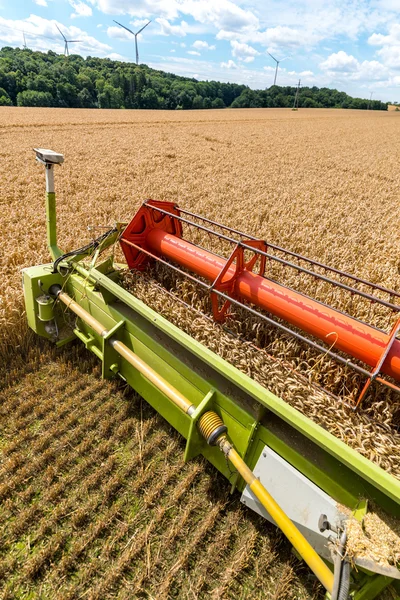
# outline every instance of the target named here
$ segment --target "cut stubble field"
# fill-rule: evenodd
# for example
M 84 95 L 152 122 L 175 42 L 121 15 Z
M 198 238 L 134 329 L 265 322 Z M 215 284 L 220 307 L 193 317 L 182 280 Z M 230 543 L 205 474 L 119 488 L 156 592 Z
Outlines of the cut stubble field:
M 20 269 L 48 261 L 45 230 L 44 173 L 34 160 L 33 147 L 47 147 L 65 154 L 65 164 L 55 172 L 60 247 L 68 251 L 91 240 L 87 225 L 106 226 L 131 219 L 143 199 L 172 200 L 182 207 L 385 286 L 399 289 L 399 200 L 400 118 L 397 112 L 268 109 L 172 112 L 0 108 L 2 177 L 1 185 L 0 308 L 2 376 L 1 407 L 1 488 L 3 534 L 0 569 L 5 597 L 103 597 L 317 598 L 320 591 L 275 530 L 227 495 L 228 483 L 201 460 L 183 465 L 181 440 L 142 401 L 119 385 L 101 382 L 93 361 L 79 348 L 66 348 L 59 354 L 30 335 L 24 323 Z M 167 306 L 143 280 L 131 283 L 140 297 Z M 378 453 L 376 461 L 390 471 L 393 457 L 368 446 L 364 454 Z M 396 399 L 381 427 L 400 409 Z M 215 335 L 215 327 L 203 330 L 203 336 Z M 367 428 L 361 418 L 357 435 Z M 270 381 L 278 393 L 280 384 Z

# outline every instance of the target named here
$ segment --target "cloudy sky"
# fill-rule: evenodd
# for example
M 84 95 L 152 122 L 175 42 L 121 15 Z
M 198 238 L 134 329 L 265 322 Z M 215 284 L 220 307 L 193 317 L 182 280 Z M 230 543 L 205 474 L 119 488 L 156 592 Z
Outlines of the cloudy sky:
M 277 82 L 282 85 L 295 85 L 300 77 L 303 85 L 332 86 L 354 95 L 392 101 L 400 101 L 400 0 L 99 0 L 0 0 L 0 45 L 23 46 L 23 31 L 27 45 L 32 49 L 63 51 L 65 46 L 57 29 L 56 23 L 68 39 L 81 41 L 70 45 L 70 52 L 133 61 L 135 57 L 133 36 L 113 23 L 113 18 L 137 32 L 148 20 L 153 21 L 139 37 L 140 61 L 152 67 L 200 79 L 214 79 L 248 84 L 251 88 L 264 88 L 273 84 L 275 65 L 268 52 L 281 61 Z

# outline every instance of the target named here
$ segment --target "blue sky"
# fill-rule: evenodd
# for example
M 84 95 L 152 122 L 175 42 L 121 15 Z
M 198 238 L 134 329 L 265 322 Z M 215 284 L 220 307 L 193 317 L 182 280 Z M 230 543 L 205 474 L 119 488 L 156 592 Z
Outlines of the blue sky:
M 56 26 L 60 27 L 68 39 L 81 40 L 70 46 L 70 52 L 129 61 L 135 61 L 133 36 L 113 23 L 113 18 L 137 32 L 149 19 L 153 21 L 139 37 L 140 61 L 154 68 L 196 78 L 244 83 L 253 88 L 265 88 L 273 84 L 275 65 L 268 52 L 281 60 L 277 83 L 283 85 L 296 85 L 299 78 L 303 85 L 331 86 L 358 96 L 400 102 L 400 0 L 266 0 L 262 2 L 250 0 L 15 0 L 0 0 L 0 45 L 22 46 L 24 30 L 27 44 L 31 49 L 64 51 L 64 45 Z

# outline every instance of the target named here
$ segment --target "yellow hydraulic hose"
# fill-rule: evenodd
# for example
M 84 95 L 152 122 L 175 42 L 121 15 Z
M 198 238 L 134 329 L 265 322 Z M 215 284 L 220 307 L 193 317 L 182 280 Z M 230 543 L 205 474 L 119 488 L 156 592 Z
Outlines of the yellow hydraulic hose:
M 268 512 L 329 593 L 332 593 L 334 576 L 331 571 L 290 519 L 268 492 L 239 455 L 227 438 L 225 433 L 227 429 L 218 415 L 212 411 L 206 411 L 199 420 L 199 429 L 205 439 L 212 445 L 217 445 L 234 466 L 263 506 Z M 160 390 L 177 406 L 186 413 L 192 415 L 196 407 L 123 343 L 112 338 L 109 342 L 115 350 Z M 57 298 L 61 301 L 91 327 L 95 332 L 104 337 L 109 332 L 106 328 L 68 295 L 60 289 L 57 293 Z

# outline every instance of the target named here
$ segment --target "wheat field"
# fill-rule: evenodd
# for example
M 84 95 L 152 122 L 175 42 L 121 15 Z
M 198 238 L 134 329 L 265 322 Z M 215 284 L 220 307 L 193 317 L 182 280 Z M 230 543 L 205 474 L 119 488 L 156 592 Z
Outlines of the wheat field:
M 253 516 L 228 495 L 225 481 L 199 460 L 185 466 L 182 462 L 182 443 L 142 401 L 118 385 L 101 383 L 94 362 L 75 347 L 58 354 L 27 332 L 23 312 L 20 268 L 48 260 L 45 235 L 44 172 L 34 159 L 33 147 L 46 147 L 65 154 L 65 165 L 55 169 L 60 247 L 68 251 L 92 239 L 87 226 L 111 226 L 117 220 L 128 221 L 145 198 L 172 200 L 182 207 L 383 285 L 399 290 L 399 199 L 400 118 L 397 112 L 263 109 L 176 112 L 0 108 L 1 170 L 0 308 L 2 375 L 1 447 L 4 453 L 1 474 L 3 540 L 0 558 L 0 573 L 5 597 L 113 597 L 317 598 L 321 592 L 275 530 Z M 375 418 L 383 429 L 396 420 L 400 407 L 399 399 L 393 396 L 387 414 L 367 404 L 364 417 L 350 426 L 374 442 L 364 418 Z M 397 455 L 366 445 L 365 453 L 393 474 Z M 139 296 L 150 297 L 146 282 L 132 282 Z M 394 453 L 399 445 L 397 430 L 390 430 Z M 289 402 L 292 395 L 286 386 L 281 393 Z M 280 390 L 282 369 L 275 387 Z M 334 434 L 342 435 L 338 423 Z

